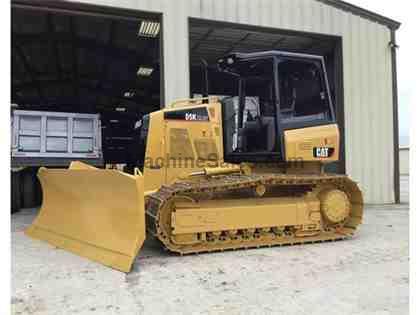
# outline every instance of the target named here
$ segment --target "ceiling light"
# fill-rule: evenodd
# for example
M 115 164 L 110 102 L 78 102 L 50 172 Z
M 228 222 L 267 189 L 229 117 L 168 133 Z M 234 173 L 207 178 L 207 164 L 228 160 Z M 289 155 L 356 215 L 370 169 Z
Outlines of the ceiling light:
M 149 76 L 153 73 L 154 69 L 152 68 L 140 66 L 137 72 L 137 75 L 140 76 L 148 77 Z
M 134 128 L 135 129 L 136 129 L 142 126 L 142 120 L 140 120 L 136 122 Z
M 125 112 L 126 110 L 126 108 L 124 107 L 117 107 L 114 109 L 118 112 Z
M 118 120 L 110 120 L 111 123 L 118 123 L 120 121 Z
M 135 93 L 132 91 L 127 91 L 125 92 L 124 93 L 124 97 L 130 98 L 134 97 Z
M 159 34 L 160 28 L 160 24 L 159 22 L 149 21 L 142 21 L 139 28 L 138 35 L 138 36 L 143 37 L 155 38 Z

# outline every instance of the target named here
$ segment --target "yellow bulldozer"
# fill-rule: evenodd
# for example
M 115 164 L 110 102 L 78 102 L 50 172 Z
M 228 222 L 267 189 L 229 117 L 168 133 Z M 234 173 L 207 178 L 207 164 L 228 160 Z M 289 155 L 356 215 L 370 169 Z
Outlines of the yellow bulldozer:
M 43 203 L 38 216 L 25 234 L 128 273 L 146 237 L 146 232 L 156 237 L 169 251 L 185 254 L 342 240 L 353 236 L 363 217 L 363 198 L 357 184 L 344 175 L 326 173 L 325 166 L 339 160 L 340 137 L 323 57 L 277 51 L 254 53 L 232 53 L 218 60 L 217 69 L 232 77 L 237 89 L 231 97 L 207 97 L 174 102 L 165 108 L 143 117 L 141 131 L 145 147 L 144 163 L 131 174 L 112 169 L 99 169 L 76 161 L 67 169 L 40 169 L 38 174 L 43 190 Z

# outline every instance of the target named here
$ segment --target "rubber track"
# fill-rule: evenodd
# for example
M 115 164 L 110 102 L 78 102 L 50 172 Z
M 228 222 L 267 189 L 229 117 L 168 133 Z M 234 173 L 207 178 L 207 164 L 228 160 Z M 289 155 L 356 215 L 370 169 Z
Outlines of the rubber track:
M 163 186 L 155 193 L 146 198 L 146 216 L 148 232 L 156 236 L 168 250 L 182 254 L 186 254 L 241 249 L 300 244 L 342 240 L 353 236 L 358 226 L 362 222 L 363 210 L 363 201 L 362 194 L 357 185 L 346 176 L 331 174 L 309 175 L 274 174 L 268 175 L 241 175 L 237 174 L 221 176 L 195 181 L 187 181 Z M 165 221 L 170 222 L 171 215 L 168 211 L 170 202 L 177 196 L 196 195 L 201 193 L 212 194 L 220 192 L 233 191 L 240 189 L 252 189 L 261 184 L 267 187 L 284 186 L 286 192 L 292 186 L 307 186 L 314 190 L 320 189 L 324 186 L 333 186 L 346 192 L 352 204 L 350 216 L 343 226 L 337 227 L 329 227 L 324 225 L 324 231 L 314 236 L 305 237 L 287 236 L 279 236 L 273 233 L 260 234 L 256 233 L 250 237 L 241 237 L 237 239 L 215 240 L 208 240 L 192 245 L 181 245 L 173 243 L 170 236 L 171 229 Z

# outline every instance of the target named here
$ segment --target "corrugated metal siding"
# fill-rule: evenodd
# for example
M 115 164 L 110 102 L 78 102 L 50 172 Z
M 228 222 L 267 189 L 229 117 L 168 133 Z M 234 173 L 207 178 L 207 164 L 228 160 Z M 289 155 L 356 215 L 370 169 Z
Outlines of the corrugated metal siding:
M 400 148 L 399 150 L 400 166 L 400 174 L 403 175 L 409 175 L 410 165 L 410 151 L 408 147 L 404 148 Z
M 393 140 L 392 81 L 391 52 L 388 46 L 390 39 L 390 32 L 387 27 L 314 0 L 158 0 L 128 0 L 115 2 L 110 0 L 83 0 L 88 3 L 124 7 L 146 11 L 163 12 L 164 22 L 164 47 L 165 95 L 167 101 L 189 96 L 189 72 L 188 17 L 200 18 L 261 26 L 343 36 L 344 73 L 347 170 L 350 176 L 361 184 L 367 203 L 394 203 Z

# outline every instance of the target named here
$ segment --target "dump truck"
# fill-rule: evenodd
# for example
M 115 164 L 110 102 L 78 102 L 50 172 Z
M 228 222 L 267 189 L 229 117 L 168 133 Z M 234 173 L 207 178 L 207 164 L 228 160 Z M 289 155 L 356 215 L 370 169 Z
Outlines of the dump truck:
M 96 114 L 89 114 L 43 111 L 36 111 L 13 109 L 11 113 L 11 198 L 12 212 L 18 211 L 22 208 L 30 208 L 38 206 L 41 202 L 41 193 L 36 174 L 39 167 L 68 167 L 71 162 L 76 159 L 97 166 L 103 166 L 102 137 L 100 115 Z M 12 104 L 12 108 L 17 108 L 19 104 Z
M 340 159 L 340 136 L 323 56 L 319 56 L 278 51 L 253 53 L 232 53 L 218 60 L 217 69 L 229 75 L 237 82 L 237 90 L 233 96 L 223 98 L 209 97 L 177 101 L 142 118 L 142 142 L 145 146 L 144 166 L 129 174 L 118 170 L 100 169 L 75 160 L 67 170 L 41 168 L 38 175 L 43 189 L 43 203 L 38 216 L 25 234 L 128 273 L 147 235 L 156 237 L 170 252 L 186 254 L 343 240 L 352 237 L 361 223 L 363 215 L 363 197 L 358 185 L 346 175 L 325 172 L 326 166 Z

